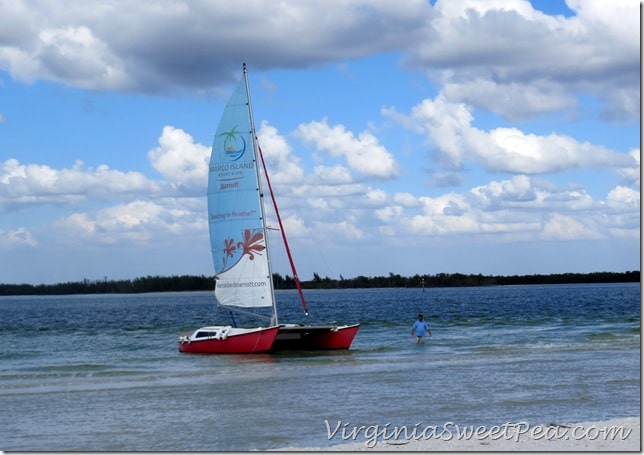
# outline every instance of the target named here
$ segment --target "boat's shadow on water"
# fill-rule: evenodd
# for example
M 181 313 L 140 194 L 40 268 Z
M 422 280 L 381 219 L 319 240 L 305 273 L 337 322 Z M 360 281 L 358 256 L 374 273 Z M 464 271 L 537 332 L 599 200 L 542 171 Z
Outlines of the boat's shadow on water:
M 398 343 L 372 347 L 359 347 L 347 349 L 329 350 L 288 350 L 264 353 L 244 354 L 228 354 L 223 356 L 210 354 L 187 354 L 187 357 L 200 358 L 217 358 L 218 362 L 223 360 L 226 363 L 240 365 L 253 365 L 285 363 L 313 362 L 316 363 L 327 361 L 332 362 L 348 360 L 358 360 L 376 355 L 382 355 L 387 356 L 398 353 L 403 353 L 412 350 L 427 348 L 427 345 L 418 345 L 414 343 Z
M 218 360 L 223 360 L 227 363 L 240 364 L 273 364 L 286 361 L 306 360 L 327 358 L 331 359 L 336 358 L 349 358 L 354 355 L 354 352 L 360 352 L 355 350 L 340 350 L 318 351 L 295 350 L 284 351 L 264 353 L 244 354 L 228 354 L 224 355 L 204 354 L 187 354 L 188 357 L 201 358 L 218 358 Z

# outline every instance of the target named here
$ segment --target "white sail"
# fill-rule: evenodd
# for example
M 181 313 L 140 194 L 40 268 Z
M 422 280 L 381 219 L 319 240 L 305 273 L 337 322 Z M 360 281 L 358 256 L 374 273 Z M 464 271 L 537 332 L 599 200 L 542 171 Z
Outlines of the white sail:
M 245 73 L 240 81 L 225 108 L 214 139 L 209 169 L 208 192 L 208 205 L 211 247 L 216 277 L 215 297 L 221 305 L 244 307 L 261 307 L 274 306 L 270 268 L 268 260 L 264 219 L 256 157 L 256 148 Z

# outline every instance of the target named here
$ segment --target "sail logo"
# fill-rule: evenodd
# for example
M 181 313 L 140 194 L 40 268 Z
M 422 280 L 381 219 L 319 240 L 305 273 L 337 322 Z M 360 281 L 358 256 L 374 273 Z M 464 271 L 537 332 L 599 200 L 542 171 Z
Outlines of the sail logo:
M 246 150 L 246 141 L 241 133 L 236 131 L 237 125 L 230 130 L 219 135 L 224 138 L 223 144 L 224 152 L 225 156 L 232 161 L 236 161 L 240 159 L 244 154 Z
M 239 182 L 236 182 L 232 183 L 221 183 L 220 186 L 220 190 L 232 189 L 236 189 L 239 188 Z

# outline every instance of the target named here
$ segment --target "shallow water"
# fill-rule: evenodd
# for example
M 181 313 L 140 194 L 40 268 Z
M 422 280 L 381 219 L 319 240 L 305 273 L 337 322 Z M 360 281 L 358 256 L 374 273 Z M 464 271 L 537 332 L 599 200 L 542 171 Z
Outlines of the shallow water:
M 523 421 L 532 423 L 569 422 L 640 416 L 640 285 L 622 284 L 411 289 L 380 289 L 309 291 L 307 295 L 312 316 L 305 320 L 294 291 L 278 291 L 281 322 L 363 323 L 350 351 L 339 352 L 211 356 L 179 354 L 176 333 L 212 323 L 230 323 L 225 314 L 215 312 L 211 292 L 84 296 L 0 297 L 0 450 L 49 451 L 196 451 L 269 449 L 290 446 L 325 446 L 347 441 L 329 439 L 326 423 L 358 425 L 442 425 L 446 423 L 492 425 Z M 416 345 L 409 332 L 418 312 L 424 313 L 434 335 L 423 345 Z

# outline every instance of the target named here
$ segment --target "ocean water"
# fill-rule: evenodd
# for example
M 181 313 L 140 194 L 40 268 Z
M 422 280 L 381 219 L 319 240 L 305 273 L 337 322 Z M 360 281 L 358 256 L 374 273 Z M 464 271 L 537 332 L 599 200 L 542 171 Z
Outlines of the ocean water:
M 636 283 L 464 288 L 330 290 L 307 292 L 312 323 L 363 323 L 349 352 L 236 355 L 223 356 L 179 354 L 176 333 L 227 319 L 214 310 L 212 292 L 121 295 L 43 296 L 0 297 L 0 451 L 197 451 L 273 449 L 292 446 L 323 447 L 348 441 L 329 437 L 327 425 L 439 425 L 449 422 L 465 425 L 502 425 L 508 422 L 549 423 L 591 421 L 640 415 L 640 284 Z M 294 292 L 278 291 L 281 322 L 306 322 Z M 424 345 L 416 345 L 409 332 L 418 312 L 423 312 L 434 334 Z

